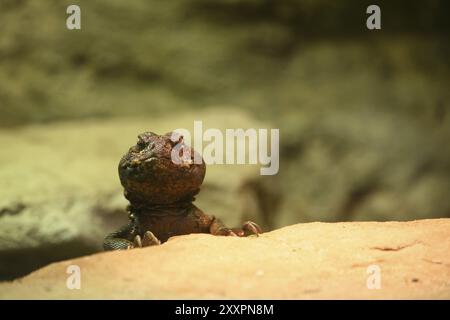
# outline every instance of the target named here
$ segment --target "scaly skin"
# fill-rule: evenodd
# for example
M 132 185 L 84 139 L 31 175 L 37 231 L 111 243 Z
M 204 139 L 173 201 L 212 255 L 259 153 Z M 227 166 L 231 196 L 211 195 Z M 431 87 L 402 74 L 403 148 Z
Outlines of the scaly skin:
M 159 244 L 166 241 L 172 236 L 194 233 L 209 233 L 214 235 L 235 236 L 243 236 L 253 233 L 257 235 L 262 231 L 256 223 L 249 221 L 245 222 L 241 228 L 228 228 L 218 219 L 203 212 L 192 203 L 202 184 L 206 171 L 205 163 L 195 164 L 193 160 L 195 151 L 184 144 L 182 136 L 177 136 L 170 133 L 160 136 L 149 131 L 138 136 L 138 141 L 122 158 L 119 164 L 119 175 L 121 183 L 124 188 L 124 195 L 130 202 L 128 209 L 130 223 L 105 238 L 104 245 L 104 250 L 128 249 Z M 190 150 L 190 157 L 186 157 L 178 164 L 172 161 L 171 154 L 174 147 L 178 149 L 181 145 L 184 150 Z

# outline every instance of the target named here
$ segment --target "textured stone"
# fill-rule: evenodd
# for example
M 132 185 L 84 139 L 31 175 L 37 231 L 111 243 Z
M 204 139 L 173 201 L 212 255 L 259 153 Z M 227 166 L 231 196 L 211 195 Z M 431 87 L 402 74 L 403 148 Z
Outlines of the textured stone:
M 288 299 L 344 298 L 379 299 L 450 299 L 450 219 L 398 222 L 311 223 L 294 225 L 263 234 L 258 238 L 217 237 L 201 234 L 176 237 L 161 246 L 126 251 L 102 253 L 53 264 L 37 271 L 18 281 L 0 284 L 0 298 L 82 299 L 105 298 L 143 299 L 164 298 L 263 298 Z M 81 290 L 68 290 L 66 286 L 68 265 L 78 265 L 81 269 Z M 374 264 L 379 266 L 381 271 L 381 289 L 369 290 L 367 286 L 367 267 Z

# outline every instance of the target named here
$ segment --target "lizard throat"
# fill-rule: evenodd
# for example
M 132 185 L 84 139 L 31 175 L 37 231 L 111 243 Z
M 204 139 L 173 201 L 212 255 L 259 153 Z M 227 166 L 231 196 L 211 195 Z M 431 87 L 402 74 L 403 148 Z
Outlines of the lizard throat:
M 162 204 L 140 203 L 130 203 L 128 207 L 128 211 L 136 215 L 144 215 L 165 216 L 169 215 L 176 216 L 183 216 L 187 215 L 189 210 L 193 206 L 194 196 L 191 199 L 169 204 Z

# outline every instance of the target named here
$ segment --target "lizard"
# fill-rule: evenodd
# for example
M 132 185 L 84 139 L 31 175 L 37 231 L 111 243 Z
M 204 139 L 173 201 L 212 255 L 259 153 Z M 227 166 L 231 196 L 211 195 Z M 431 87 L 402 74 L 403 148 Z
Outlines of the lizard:
M 259 235 L 262 231 L 258 224 L 251 221 L 244 222 L 241 228 L 229 228 L 219 219 L 214 216 L 205 213 L 193 204 L 203 182 L 206 172 L 206 166 L 202 157 L 191 147 L 185 144 L 183 136 L 175 132 L 171 132 L 161 135 L 151 132 L 145 132 L 138 135 L 137 141 L 120 160 L 118 170 L 120 181 L 124 189 L 124 196 L 129 202 L 127 209 L 129 221 L 126 225 L 114 232 L 107 235 L 103 244 L 104 250 L 114 250 L 129 249 L 157 245 L 166 242 L 170 237 L 195 233 L 207 233 L 218 236 L 237 236 L 242 237 L 251 234 Z M 185 150 L 186 154 L 182 157 L 182 161 L 173 161 L 173 153 L 184 152 L 178 150 Z M 193 161 L 196 157 L 202 161 Z

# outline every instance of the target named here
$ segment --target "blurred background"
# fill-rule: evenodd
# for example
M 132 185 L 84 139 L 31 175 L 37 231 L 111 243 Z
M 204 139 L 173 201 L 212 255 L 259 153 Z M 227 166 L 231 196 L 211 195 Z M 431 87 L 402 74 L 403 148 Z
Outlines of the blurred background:
M 142 131 L 153 131 L 161 134 L 177 128 L 192 128 L 193 120 L 202 120 L 206 128 L 280 128 L 280 172 L 275 176 L 259 176 L 259 166 L 208 166 L 206 179 L 196 203 L 204 211 L 218 216 L 231 225 L 238 225 L 245 219 L 253 219 L 269 230 L 291 224 L 311 221 L 398 220 L 450 217 L 450 63 L 450 1 L 215 0 L 127 1 L 107 0 L 52 1 L 0 0 L 0 280 L 13 279 L 51 262 L 100 251 L 104 236 L 126 222 L 125 202 L 117 173 L 117 162 Z M 366 8 L 371 4 L 380 5 L 382 30 L 369 31 L 366 27 Z M 66 30 L 66 7 L 75 3 L 81 7 L 81 30 Z

